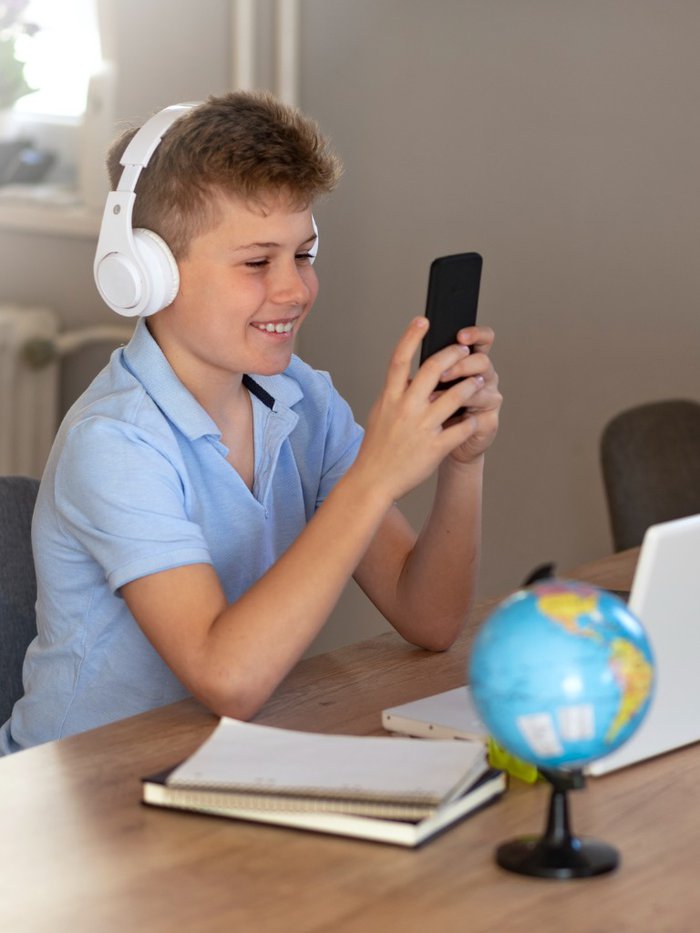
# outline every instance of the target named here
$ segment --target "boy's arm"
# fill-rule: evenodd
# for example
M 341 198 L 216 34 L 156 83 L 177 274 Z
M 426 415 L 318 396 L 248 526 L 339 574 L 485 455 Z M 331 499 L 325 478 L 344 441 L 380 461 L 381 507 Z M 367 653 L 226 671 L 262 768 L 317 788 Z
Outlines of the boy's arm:
M 451 378 L 478 370 L 483 380 L 483 388 L 471 398 L 469 407 L 472 430 L 465 442 L 454 449 L 439 465 L 437 485 L 431 511 L 418 537 L 395 507 L 383 523 L 354 575 L 357 582 L 385 616 L 406 639 L 417 645 L 435 650 L 447 649 L 461 631 L 474 598 L 480 555 L 484 455 L 496 435 L 501 402 L 497 376 L 488 358 L 494 335 L 488 328 L 473 328 L 463 332 L 459 339 L 475 340 L 473 347 L 478 353 L 445 375 Z
M 131 612 L 160 655 L 187 688 L 217 714 L 249 719 L 271 694 L 323 626 L 360 558 L 370 543 L 391 503 L 363 486 L 358 478 L 338 483 L 296 541 L 269 570 L 234 603 L 228 604 L 216 572 L 210 564 L 191 564 L 142 577 L 123 586 L 121 592 Z
M 228 605 L 215 571 L 206 564 L 193 564 L 143 577 L 122 586 L 122 594 L 133 615 L 161 656 L 188 689 L 215 712 L 247 719 L 258 710 L 321 629 L 350 576 L 362 561 L 359 576 L 368 592 L 404 635 L 429 647 L 445 647 L 445 634 L 435 639 L 424 614 L 405 611 L 412 595 L 430 576 L 439 549 L 435 544 L 454 534 L 465 538 L 464 529 L 444 525 L 450 509 L 447 499 L 454 494 L 462 501 L 457 512 L 466 515 L 470 507 L 463 494 L 475 469 L 474 438 L 480 433 L 477 415 L 444 429 L 442 425 L 460 405 L 480 405 L 492 381 L 492 368 L 486 354 L 468 355 L 454 347 L 442 351 L 423 366 L 413 381 L 409 367 L 425 330 L 424 319 L 415 320 L 395 349 L 384 390 L 375 407 L 357 459 L 296 540 L 266 574 L 233 604 Z M 455 462 L 442 466 L 436 507 L 416 545 L 391 504 L 431 474 L 448 456 Z M 472 376 L 435 398 L 431 391 L 443 372 L 447 376 Z M 461 585 L 449 615 L 464 619 L 471 587 Z M 458 628 L 450 621 L 451 639 Z M 467 463 L 460 460 L 467 450 Z
M 416 535 L 400 511 L 395 507 L 382 525 L 354 575 L 356 582 L 403 637 L 414 644 L 433 650 L 448 649 L 462 629 L 473 601 L 479 566 L 481 530 L 481 499 L 483 459 L 463 469 L 451 470 L 449 464 L 442 465 L 431 512 L 420 534 Z

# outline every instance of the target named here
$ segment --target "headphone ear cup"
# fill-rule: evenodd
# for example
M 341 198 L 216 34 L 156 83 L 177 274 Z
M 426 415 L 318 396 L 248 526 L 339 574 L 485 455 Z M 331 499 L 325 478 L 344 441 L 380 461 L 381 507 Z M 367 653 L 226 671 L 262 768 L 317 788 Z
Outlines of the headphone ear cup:
M 145 228 L 134 228 L 133 235 L 135 248 L 146 272 L 148 301 L 140 313 L 144 317 L 155 313 L 170 305 L 175 298 L 179 288 L 179 270 L 175 259 L 169 247 L 158 234 Z

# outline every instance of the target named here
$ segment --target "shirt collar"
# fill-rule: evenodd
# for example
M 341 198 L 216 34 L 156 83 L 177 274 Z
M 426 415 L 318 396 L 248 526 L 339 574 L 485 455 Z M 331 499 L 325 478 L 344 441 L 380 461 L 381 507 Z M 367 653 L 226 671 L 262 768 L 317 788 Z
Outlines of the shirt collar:
M 254 374 L 248 377 L 274 400 L 273 411 L 279 411 L 285 409 L 291 409 L 297 402 L 303 398 L 303 392 L 298 381 L 291 376 L 288 370 L 280 374 L 269 376 Z
M 122 358 L 125 366 L 138 380 L 148 394 L 171 422 L 190 440 L 209 435 L 220 438 L 221 434 L 215 422 L 181 382 L 148 329 L 144 318 L 140 318 L 130 341 L 123 351 Z M 252 375 L 247 378 L 262 389 L 262 393 L 256 392 L 254 386 L 249 384 L 249 389 L 276 413 L 290 408 L 304 396 L 298 381 L 285 373 L 273 376 Z

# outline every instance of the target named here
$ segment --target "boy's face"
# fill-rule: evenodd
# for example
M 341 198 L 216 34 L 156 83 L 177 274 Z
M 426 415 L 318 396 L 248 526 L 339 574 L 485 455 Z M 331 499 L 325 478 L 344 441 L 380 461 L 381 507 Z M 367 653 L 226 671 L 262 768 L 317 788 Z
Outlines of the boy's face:
M 307 253 L 315 241 L 311 209 L 294 210 L 283 197 L 267 201 L 264 209 L 236 199 L 223 198 L 219 204 L 220 223 L 191 241 L 187 257 L 179 261 L 180 289 L 173 304 L 149 320 L 149 327 L 175 371 L 186 384 L 225 380 L 227 376 L 246 373 L 268 375 L 279 373 L 289 365 L 295 336 L 318 294 L 318 281 Z

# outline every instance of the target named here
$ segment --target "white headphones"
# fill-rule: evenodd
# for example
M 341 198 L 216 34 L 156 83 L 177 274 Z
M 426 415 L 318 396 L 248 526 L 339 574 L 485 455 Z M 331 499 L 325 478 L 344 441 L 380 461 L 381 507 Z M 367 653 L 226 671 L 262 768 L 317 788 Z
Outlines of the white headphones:
M 97 288 L 105 303 L 114 311 L 126 317 L 147 316 L 166 308 L 176 297 L 179 286 L 179 273 L 176 261 L 169 247 L 159 235 L 145 228 L 132 228 L 133 207 L 136 196 L 135 187 L 141 172 L 146 166 L 166 131 L 197 103 L 182 103 L 167 107 L 149 119 L 136 133 L 126 148 L 120 161 L 124 168 L 116 190 L 109 193 L 104 210 L 93 269 Z M 318 248 L 318 230 L 314 219 L 313 226 L 317 238 L 309 252 L 312 264 L 316 257 Z

